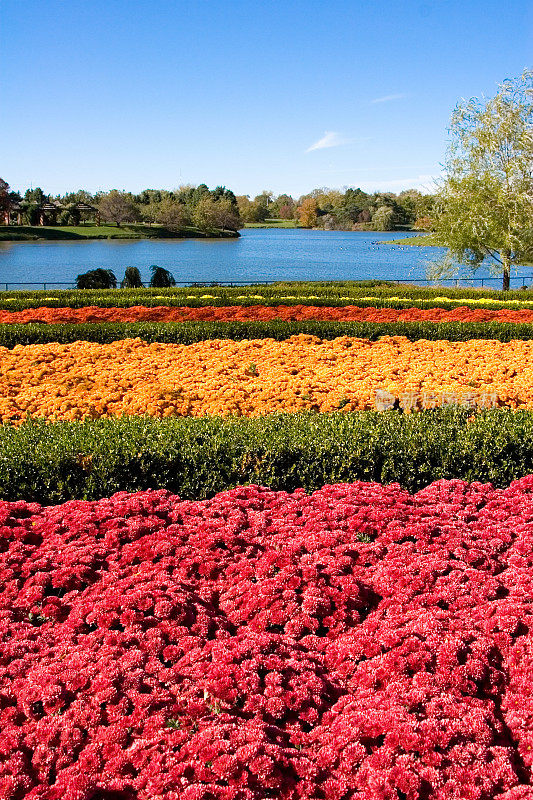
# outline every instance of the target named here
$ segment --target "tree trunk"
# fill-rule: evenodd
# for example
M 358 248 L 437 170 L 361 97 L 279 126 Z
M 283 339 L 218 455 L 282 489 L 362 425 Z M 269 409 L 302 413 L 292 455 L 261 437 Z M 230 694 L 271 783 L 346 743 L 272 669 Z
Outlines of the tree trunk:
M 510 287 L 510 274 L 509 269 L 504 267 L 502 285 L 502 290 L 505 291 L 509 291 Z
M 510 287 L 510 255 L 506 250 L 500 253 L 501 257 L 503 270 L 502 289 L 504 291 L 509 291 Z

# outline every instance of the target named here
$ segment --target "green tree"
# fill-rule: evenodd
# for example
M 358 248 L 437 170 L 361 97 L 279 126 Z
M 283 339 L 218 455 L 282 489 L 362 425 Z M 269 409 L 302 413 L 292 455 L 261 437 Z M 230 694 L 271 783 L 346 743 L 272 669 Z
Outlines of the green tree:
M 525 262 L 533 253 L 533 73 L 527 69 L 518 78 L 506 80 L 499 86 L 497 94 L 487 101 L 475 98 L 457 105 L 451 119 L 449 143 L 445 167 L 445 179 L 437 197 L 435 213 L 435 228 L 438 239 L 449 248 L 448 257 L 430 271 L 431 278 L 456 273 L 455 260 L 475 270 L 487 256 L 493 273 L 502 275 L 502 290 L 509 290 L 511 266 Z
M 216 210 L 215 212 L 216 201 L 212 198 L 210 194 L 206 194 L 200 198 L 196 204 L 193 213 L 193 222 L 200 230 L 207 231 L 211 230 L 217 227 L 216 222 Z
M 348 188 L 345 193 L 340 211 L 339 220 L 343 225 L 347 227 L 351 226 L 359 221 L 359 217 L 363 210 L 368 209 L 369 200 L 369 196 L 359 188 L 356 189 Z
M 214 229 L 233 230 L 237 230 L 240 226 L 240 221 L 238 209 L 229 198 L 223 197 L 217 200 L 210 195 L 205 195 L 200 199 L 195 208 L 193 214 L 193 221 L 202 231 L 210 231 Z
M 417 208 L 420 203 L 421 193 L 417 190 L 411 189 L 400 192 L 397 198 L 397 204 L 401 223 L 406 225 L 413 224 L 417 217 Z
M 247 195 L 246 196 L 237 196 L 237 200 L 239 212 L 241 219 L 245 222 L 256 222 L 256 207 Z
M 8 212 L 10 208 L 11 204 L 10 195 L 10 188 L 8 183 L 4 180 L 0 178 L 0 213 L 2 216 Z M 3 218 L 1 221 L 3 222 Z
M 145 189 L 138 194 L 134 196 L 135 202 L 141 205 L 156 204 L 160 202 L 162 198 L 162 194 L 160 190 L 154 189 Z
M 253 202 L 256 208 L 257 221 L 264 221 L 270 217 L 270 204 L 272 203 L 273 195 L 272 191 L 267 190 L 263 190 L 263 192 L 255 197 Z
M 203 183 L 192 189 L 191 200 L 193 206 L 196 206 L 203 198 L 211 196 L 209 189 L 205 183 Z
M 293 198 L 289 195 L 285 194 L 280 194 L 270 205 L 269 210 L 270 216 L 283 219 L 294 219 L 296 215 L 296 204 Z
M 390 231 L 394 230 L 396 222 L 396 217 L 394 208 L 390 205 L 382 205 L 375 211 L 372 217 L 372 226 L 375 231 Z
M 141 277 L 140 270 L 136 267 L 126 267 L 124 278 L 120 284 L 121 288 L 143 288 L 143 283 Z
M 106 270 L 102 268 L 95 269 L 78 275 L 76 279 L 76 284 L 78 289 L 105 289 L 116 288 L 117 282 L 115 275 L 111 270 Z
M 39 187 L 33 189 L 29 189 L 25 191 L 24 199 L 30 204 L 42 205 L 48 198 L 43 192 L 41 188 Z
M 236 198 L 239 215 L 243 222 L 249 222 L 253 223 L 262 222 L 266 220 L 269 214 L 269 209 L 266 201 L 265 194 L 257 196 L 252 202 L 249 198 L 249 196 L 239 196 Z
M 151 267 L 151 274 L 150 287 L 155 288 L 170 288 L 176 285 L 176 282 L 172 274 L 166 269 L 153 264 Z
M 433 212 L 435 205 L 435 199 L 436 199 L 434 194 L 421 195 L 416 199 L 415 210 L 416 218 L 421 218 L 431 216 Z
M 75 192 L 66 193 L 63 197 L 59 198 L 65 205 L 81 202 L 87 203 L 89 205 L 94 205 L 95 198 L 91 193 L 83 189 L 80 189 Z
M 145 203 L 140 203 L 138 207 L 141 220 L 146 223 L 150 224 L 155 223 L 159 210 L 160 204 L 156 202 L 149 202 Z
M 217 201 L 222 200 L 226 200 L 236 210 L 238 209 L 238 205 L 236 196 L 232 191 L 228 189 L 224 186 L 218 186 L 210 192 L 212 198 Z

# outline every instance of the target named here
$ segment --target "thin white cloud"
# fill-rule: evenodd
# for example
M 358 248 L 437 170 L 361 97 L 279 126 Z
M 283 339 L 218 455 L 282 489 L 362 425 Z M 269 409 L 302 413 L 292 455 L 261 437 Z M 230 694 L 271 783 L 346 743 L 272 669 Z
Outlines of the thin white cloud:
M 326 131 L 323 137 L 307 148 L 306 152 L 340 146 L 349 143 L 350 141 L 339 134 L 338 132 Z
M 419 175 L 400 179 L 371 181 L 363 181 L 361 186 L 365 186 L 370 187 L 369 191 L 390 190 L 417 189 L 424 192 L 430 193 L 434 192 L 440 176 L 433 174 L 421 174 Z
M 403 93 L 399 93 L 395 94 L 392 94 L 381 97 L 376 98 L 370 101 L 373 104 L 383 103 L 387 102 L 402 99 L 406 97 L 407 95 Z

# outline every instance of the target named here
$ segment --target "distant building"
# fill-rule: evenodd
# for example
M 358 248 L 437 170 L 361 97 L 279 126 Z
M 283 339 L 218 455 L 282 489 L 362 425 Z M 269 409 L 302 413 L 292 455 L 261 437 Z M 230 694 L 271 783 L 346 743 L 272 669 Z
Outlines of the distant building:
M 38 224 L 42 226 L 58 224 L 58 216 L 63 212 L 68 212 L 70 220 L 67 224 L 74 225 L 87 221 L 88 218 L 93 218 L 96 225 L 100 226 L 100 215 L 97 208 L 87 203 L 83 202 L 72 203 L 64 205 L 57 201 L 47 201 L 36 208 L 39 219 Z M 27 203 L 18 201 L 10 204 L 9 208 L 3 212 L 2 216 L 4 225 L 22 225 L 22 215 L 29 207 Z

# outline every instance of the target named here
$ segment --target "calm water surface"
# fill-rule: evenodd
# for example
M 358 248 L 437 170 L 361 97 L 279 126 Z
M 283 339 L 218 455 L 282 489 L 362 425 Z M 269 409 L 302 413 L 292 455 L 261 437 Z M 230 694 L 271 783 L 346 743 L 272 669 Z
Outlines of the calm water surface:
M 170 270 L 178 282 L 210 281 L 309 280 L 406 279 L 424 278 L 428 264 L 444 255 L 444 249 L 387 245 L 385 241 L 392 238 L 408 238 L 416 234 L 314 231 L 293 229 L 245 229 L 238 240 L 117 240 L 0 243 L 0 285 L 9 281 L 9 288 L 17 288 L 17 282 L 73 282 L 79 273 L 100 267 L 113 270 L 120 282 L 127 266 L 138 267 L 144 280 L 149 279 L 151 265 L 156 264 Z M 475 276 L 484 277 L 489 275 L 488 269 L 479 269 Z M 530 275 L 533 269 L 525 268 L 517 274 Z

